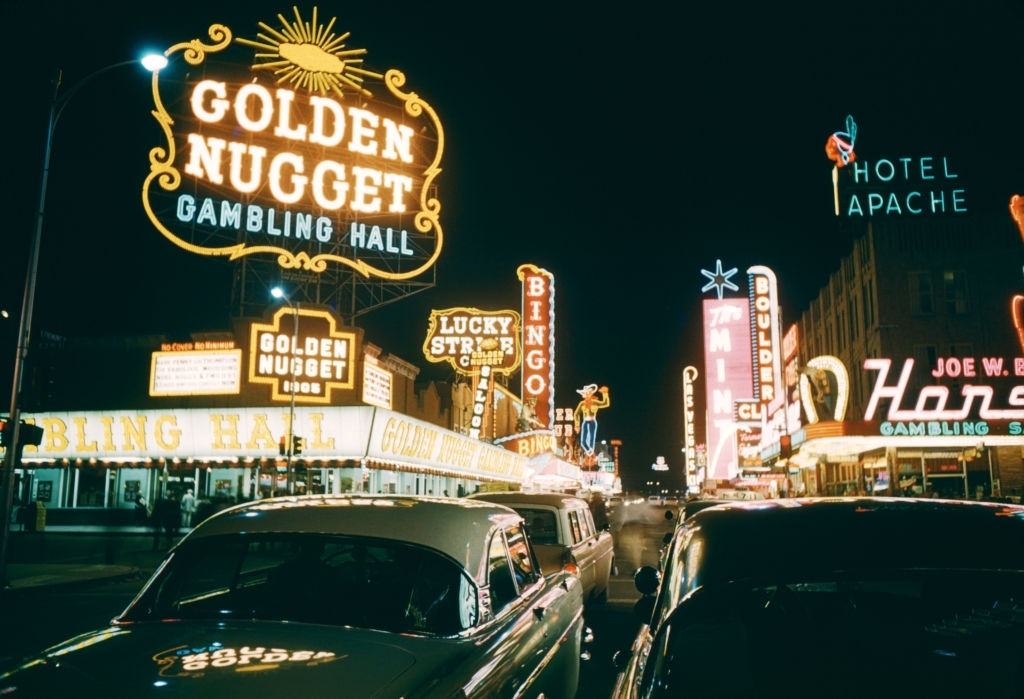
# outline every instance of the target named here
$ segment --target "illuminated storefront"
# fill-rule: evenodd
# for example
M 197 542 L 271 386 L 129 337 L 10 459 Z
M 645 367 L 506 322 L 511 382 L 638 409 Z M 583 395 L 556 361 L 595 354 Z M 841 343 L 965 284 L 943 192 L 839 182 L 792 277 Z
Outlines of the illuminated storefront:
M 41 446 L 25 450 L 23 463 L 34 470 L 33 496 L 53 507 L 131 507 L 138 493 L 150 498 L 192 487 L 201 499 L 246 500 L 268 491 L 272 474 L 276 475 L 278 488 L 284 485 L 283 461 L 279 454 L 279 437 L 287 428 L 289 410 L 274 408 L 221 408 L 91 412 L 60 412 L 25 415 L 27 420 L 45 429 Z M 353 492 L 452 495 L 471 493 L 484 482 L 521 483 L 527 474 L 527 457 L 387 409 L 364 406 L 301 407 L 295 410 L 296 432 L 306 435 L 303 453 L 296 459 L 301 491 L 334 493 Z

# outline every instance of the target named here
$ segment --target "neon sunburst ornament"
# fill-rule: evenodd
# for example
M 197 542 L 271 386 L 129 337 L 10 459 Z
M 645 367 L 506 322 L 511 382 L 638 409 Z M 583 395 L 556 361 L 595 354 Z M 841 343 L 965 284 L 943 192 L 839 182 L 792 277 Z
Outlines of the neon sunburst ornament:
M 345 87 L 369 97 L 371 93 L 362 84 L 366 77 L 381 79 L 382 74 L 359 68 L 367 49 L 346 49 L 345 41 L 350 37 L 350 31 L 335 35 L 331 32 L 337 18 L 333 17 L 326 25 L 318 24 L 317 7 L 313 8 L 311 22 L 303 20 L 297 7 L 292 6 L 296 21 L 291 22 L 279 13 L 280 28 L 276 29 L 263 22 L 257 23 L 266 33 L 258 32 L 259 41 L 238 37 L 237 42 L 260 50 L 255 55 L 256 62 L 251 66 L 255 70 L 271 70 L 278 76 L 277 83 L 289 83 L 312 92 L 324 94 L 333 91 L 342 96 Z

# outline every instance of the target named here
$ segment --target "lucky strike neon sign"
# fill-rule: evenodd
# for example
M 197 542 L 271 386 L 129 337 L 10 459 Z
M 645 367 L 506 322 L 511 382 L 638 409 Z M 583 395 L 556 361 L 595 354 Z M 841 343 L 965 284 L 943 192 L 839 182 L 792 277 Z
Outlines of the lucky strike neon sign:
M 347 33 L 332 34 L 334 22 L 319 24 L 314 7 L 312 23 L 304 21 L 296 8 L 295 23 L 278 14 L 278 28 L 261 22 L 255 39 L 235 37 L 230 28 L 215 23 L 209 30 L 210 44 L 197 40 L 172 45 L 164 54 L 169 58 L 183 57 L 187 64 L 203 67 L 200 80 L 185 76 L 183 94 L 177 94 L 178 81 L 161 86 L 159 71 L 153 74 L 154 115 L 167 143 L 150 151 L 150 172 L 141 189 L 144 208 L 155 227 L 173 243 L 193 253 L 236 259 L 253 254 L 274 254 L 280 266 L 322 273 L 331 262 L 350 267 L 363 275 L 395 280 L 413 278 L 434 266 L 444 243 L 434 182 L 440 170 L 444 131 L 434 110 L 414 93 L 402 91 L 406 76 L 395 69 L 380 74 L 361 67 L 365 49 L 346 48 Z
M 425 359 L 435 363 L 448 361 L 456 372 L 465 375 L 478 373 L 482 366 L 487 365 L 496 373 L 509 375 L 519 368 L 521 359 L 520 314 L 512 310 L 490 311 L 461 307 L 449 309 L 431 311 L 427 335 L 423 348 Z

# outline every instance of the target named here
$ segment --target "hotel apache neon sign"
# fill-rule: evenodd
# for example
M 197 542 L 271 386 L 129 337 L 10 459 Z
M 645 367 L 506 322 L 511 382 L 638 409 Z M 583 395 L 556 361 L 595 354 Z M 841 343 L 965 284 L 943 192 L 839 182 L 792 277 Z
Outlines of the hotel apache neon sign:
M 229 27 L 216 23 L 208 29 L 210 43 L 197 39 L 173 45 L 163 53 L 170 59 L 180 58 L 200 70 L 163 69 L 174 77 L 162 84 L 159 71 L 152 76 L 153 114 L 166 142 L 150 151 L 150 171 L 142 186 L 142 203 L 153 225 L 174 244 L 193 253 L 235 259 L 258 254 L 276 255 L 280 267 L 320 273 L 331 263 L 347 266 L 366 276 L 395 280 L 413 278 L 432 268 L 440 255 L 443 239 L 436 185 L 444 143 L 443 128 L 433 108 L 414 93 L 402 91 L 406 76 L 395 68 L 380 74 L 363 67 L 364 48 L 347 48 L 349 33 L 334 29 L 336 19 L 320 23 L 315 6 L 309 22 L 294 7 L 295 21 L 278 14 L 279 25 L 260 22 L 254 38 L 237 37 Z
M 966 191 L 959 183 L 959 174 L 955 172 L 946 156 L 904 156 L 893 158 L 881 158 L 871 161 L 857 158 L 853 150 L 858 128 L 851 115 L 846 120 L 847 131 L 833 133 L 826 142 L 826 156 L 835 163 L 832 172 L 836 215 L 843 213 L 849 217 L 906 216 L 967 212 Z M 840 168 L 847 172 L 848 195 L 844 206 L 841 202 L 839 186 Z
M 902 408 L 915 364 L 913 359 L 905 359 L 899 377 L 894 384 L 888 383 L 892 360 L 885 358 L 869 358 L 864 361 L 864 369 L 878 371 L 864 417 L 866 421 L 873 420 L 882 400 L 888 400 L 887 421 L 880 423 L 880 433 L 886 436 L 919 436 L 988 435 L 992 428 L 990 422 L 1007 422 L 1006 431 L 1011 436 L 1024 435 L 1024 381 L 1010 387 L 1005 403 L 1008 407 L 993 407 L 995 388 L 989 385 L 970 383 L 961 386 L 958 396 L 953 396 L 949 387 L 942 385 L 929 385 L 920 390 L 913 408 Z M 971 358 L 939 358 L 931 375 L 936 379 L 985 378 L 1000 380 L 1024 377 L 1024 357 L 1009 358 L 995 357 Z

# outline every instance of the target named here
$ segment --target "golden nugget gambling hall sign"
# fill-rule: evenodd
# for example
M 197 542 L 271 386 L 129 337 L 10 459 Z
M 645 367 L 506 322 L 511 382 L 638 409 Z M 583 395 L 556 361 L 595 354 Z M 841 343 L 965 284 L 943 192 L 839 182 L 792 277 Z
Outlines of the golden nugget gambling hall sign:
M 315 7 L 305 19 L 295 7 L 293 19 L 279 14 L 275 23 L 259 22 L 240 37 L 229 27 L 216 23 L 208 28 L 209 42 L 197 39 L 173 45 L 164 52 L 172 64 L 153 75 L 154 115 L 165 141 L 150 151 L 150 171 L 142 186 L 143 207 L 155 227 L 174 244 L 193 253 L 237 259 L 252 255 L 274 255 L 281 267 L 322 273 L 330 262 L 346 266 L 365 276 L 394 280 L 410 279 L 432 268 L 441 253 L 443 238 L 436 187 L 444 143 L 443 128 L 434 109 L 415 93 L 403 91 L 406 76 L 395 68 L 379 74 L 362 66 L 366 49 L 350 47 L 349 33 L 336 26 L 336 17 L 322 23 Z
M 490 311 L 460 307 L 448 309 L 431 311 L 427 335 L 423 348 L 425 358 L 434 363 L 448 361 L 456 372 L 466 375 L 478 374 L 482 366 L 490 366 L 492 372 L 509 375 L 519 368 L 521 359 L 520 314 L 513 310 Z

